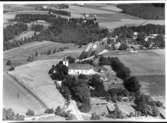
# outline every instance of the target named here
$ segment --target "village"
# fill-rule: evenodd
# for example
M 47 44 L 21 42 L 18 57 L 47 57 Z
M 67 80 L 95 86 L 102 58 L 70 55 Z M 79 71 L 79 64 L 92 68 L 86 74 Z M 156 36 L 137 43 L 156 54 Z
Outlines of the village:
M 144 19 L 131 16 L 125 14 L 114 4 L 91 5 L 87 4 L 79 5 L 73 5 L 62 4 L 58 5 L 29 5 L 7 6 L 4 10 L 4 16 L 12 13 L 12 7 L 17 8 L 13 18 L 4 22 L 4 97 L 3 120 L 10 120 L 41 121 L 41 120 L 52 121 L 77 120 L 77 121 L 90 120 L 102 120 L 106 121 L 117 120 L 123 120 L 158 119 L 162 120 L 165 119 L 164 86 L 164 59 L 165 37 L 165 30 L 163 24 L 155 24 L 151 22 L 146 23 Z M 132 19 L 132 24 L 125 23 L 120 21 L 117 27 L 113 27 L 119 20 L 109 22 L 111 19 L 118 16 Z M 108 7 L 114 9 L 107 10 Z M 26 10 L 20 12 L 23 8 Z M 140 23 L 136 22 L 140 19 Z M 155 89 L 157 91 L 155 96 Z M 109 26 L 103 26 L 109 24 Z

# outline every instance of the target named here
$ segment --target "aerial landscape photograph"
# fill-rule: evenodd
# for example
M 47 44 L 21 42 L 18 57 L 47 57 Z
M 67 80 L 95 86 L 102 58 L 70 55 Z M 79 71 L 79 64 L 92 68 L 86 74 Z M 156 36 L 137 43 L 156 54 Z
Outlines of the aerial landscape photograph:
M 124 3 L 111 2 L 105 3 L 84 3 L 80 2 L 76 3 L 43 3 L 35 4 L 29 3 L 16 4 L 8 3 L 3 4 L 3 91 L 2 120 L 5 121 L 92 121 L 117 121 L 166 120 L 165 83 L 165 3 L 132 3 L 134 2 Z

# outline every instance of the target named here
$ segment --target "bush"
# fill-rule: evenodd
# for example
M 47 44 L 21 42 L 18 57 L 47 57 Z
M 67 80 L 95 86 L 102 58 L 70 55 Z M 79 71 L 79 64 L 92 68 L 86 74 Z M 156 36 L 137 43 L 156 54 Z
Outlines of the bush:
M 119 46 L 119 50 L 126 50 L 128 47 L 126 43 L 121 43 L 120 48 Z
M 34 116 L 35 114 L 35 112 L 33 110 L 29 109 L 28 109 L 26 113 L 27 116 Z
M 63 15 L 67 16 L 71 16 L 71 13 L 67 11 L 63 10 L 57 10 L 53 9 L 55 10 L 51 9 L 49 10 L 49 14 L 52 13 Z
M 72 114 L 70 114 L 70 111 L 65 112 L 62 108 L 58 106 L 55 111 L 55 115 L 58 115 L 66 118 L 66 120 L 72 120 L 73 118 Z
M 12 64 L 11 60 L 7 60 L 6 65 L 11 65 Z
M 51 50 L 48 50 L 47 53 L 47 55 L 50 55 L 51 54 Z
M 112 59 L 113 58 L 100 56 L 99 61 L 99 65 L 111 65 Z
M 31 26 L 31 30 L 34 31 L 38 32 L 42 31 L 44 27 L 42 26 L 44 25 L 34 24 L 32 25 Z
M 34 60 L 33 56 L 29 56 L 27 59 L 28 62 L 32 62 Z
M 158 107 L 162 107 L 163 105 L 163 103 L 159 101 L 156 101 L 156 106 Z
M 38 56 L 39 54 L 37 50 L 35 53 L 35 56 Z
M 9 71 L 11 71 L 15 70 L 15 67 L 14 66 L 10 66 Z
M 108 98 L 114 102 L 119 101 L 120 101 L 119 98 L 121 97 L 125 97 L 129 96 L 129 93 L 126 89 L 122 88 L 112 88 L 108 90 L 107 93 L 108 93 L 106 98 Z
M 156 105 L 156 101 L 153 100 L 149 95 L 141 94 L 139 95 L 137 95 L 134 102 L 136 105 L 135 107 L 137 111 L 139 111 L 144 115 L 150 115 L 155 116 L 159 115 L 159 112 Z
M 83 74 L 79 74 L 78 78 L 81 79 L 87 80 L 89 78 L 87 76 Z
M 11 108 L 7 109 L 3 108 L 3 120 L 24 120 L 24 115 L 21 115 L 17 113 L 16 115 L 15 113 Z
M 47 108 L 49 109 L 46 109 L 44 113 L 50 114 L 54 113 L 54 111 L 51 107 L 51 109 Z
M 119 109 L 117 105 L 115 106 L 115 110 L 107 115 L 107 117 L 115 119 L 119 119 L 117 118 L 122 119 L 123 118 L 123 114 L 122 113 Z
M 95 113 L 92 113 L 91 116 L 91 120 L 100 120 L 100 116 Z

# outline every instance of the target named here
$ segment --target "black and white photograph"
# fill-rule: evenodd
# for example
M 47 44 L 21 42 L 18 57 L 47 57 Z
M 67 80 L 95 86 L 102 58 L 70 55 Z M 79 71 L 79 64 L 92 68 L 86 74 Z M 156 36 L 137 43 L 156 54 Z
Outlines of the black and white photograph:
M 165 65 L 165 2 L 135 2 L 131 1 L 127 2 L 106 1 L 96 2 L 65 2 L 50 2 L 46 3 L 38 2 L 17 2 L 13 3 L 7 2 L 2 5 L 3 9 L 2 38 L 3 52 L 3 70 L 2 103 L 2 121 L 89 121 L 166 121 L 166 100 Z

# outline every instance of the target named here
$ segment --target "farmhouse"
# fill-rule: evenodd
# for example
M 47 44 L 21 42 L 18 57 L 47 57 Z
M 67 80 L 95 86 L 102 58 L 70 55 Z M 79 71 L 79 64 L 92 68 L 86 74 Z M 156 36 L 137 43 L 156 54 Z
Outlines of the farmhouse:
M 71 75 L 80 75 L 78 74 L 91 75 L 98 73 L 95 71 L 93 66 L 89 64 L 81 64 L 77 63 L 69 64 L 69 63 L 66 59 L 65 61 L 64 59 L 63 64 L 67 66 L 69 70 L 68 69 L 68 74 Z

